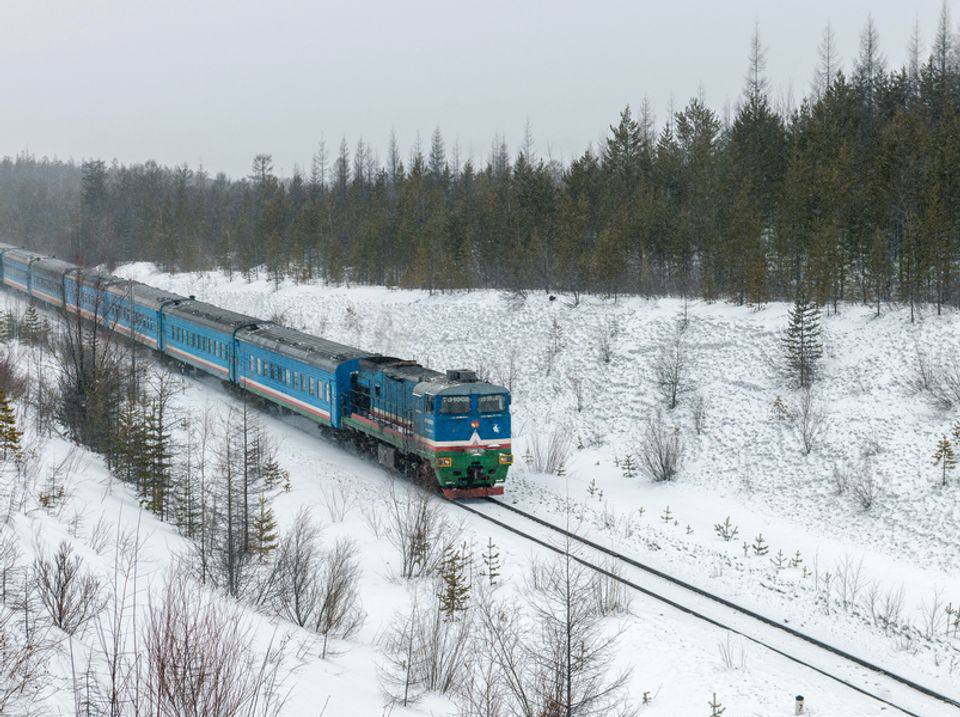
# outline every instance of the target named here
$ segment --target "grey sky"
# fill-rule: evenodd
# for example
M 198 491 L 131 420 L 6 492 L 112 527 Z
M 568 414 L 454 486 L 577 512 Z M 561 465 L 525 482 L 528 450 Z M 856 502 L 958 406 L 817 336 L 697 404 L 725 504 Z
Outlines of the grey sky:
M 539 153 L 567 159 L 598 139 L 626 102 L 637 105 L 646 94 L 662 122 L 672 95 L 679 108 L 702 86 L 708 103 L 716 109 L 736 101 L 743 83 L 749 39 L 756 19 L 768 52 L 768 76 L 778 97 L 791 87 L 796 98 L 808 91 L 823 25 L 833 25 L 845 68 L 856 54 L 858 35 L 869 11 L 876 21 L 888 61 L 901 64 L 916 17 L 927 47 L 937 22 L 941 0 L 807 0 L 796 2 L 658 0 L 654 2 L 506 2 L 495 0 L 474 3 L 409 0 L 339 3 L 154 0 L 0 0 L 0 156 L 27 149 L 36 155 L 198 164 L 236 176 L 246 174 L 255 152 L 270 152 L 282 174 L 308 163 L 322 132 L 332 153 L 344 134 L 352 147 L 360 136 L 383 152 L 394 127 L 405 153 L 420 131 L 425 144 L 438 123 L 449 145 L 458 140 L 464 156 L 486 157 L 493 133 L 502 132 L 513 149 L 529 116 Z

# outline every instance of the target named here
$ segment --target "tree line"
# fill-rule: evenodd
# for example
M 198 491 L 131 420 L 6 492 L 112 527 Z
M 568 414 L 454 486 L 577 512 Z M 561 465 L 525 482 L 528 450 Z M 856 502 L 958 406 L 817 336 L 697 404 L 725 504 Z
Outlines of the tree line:
M 888 67 L 873 20 L 867 20 L 854 61 L 844 68 L 830 26 L 824 30 L 811 89 L 794 109 L 773 102 L 765 72 L 765 47 L 754 31 L 743 92 L 735 111 L 718 113 L 698 95 L 658 125 L 648 102 L 622 111 L 602 144 L 565 163 L 539 156 L 529 127 L 517 153 L 496 137 L 486 161 L 463 160 L 436 128 L 426 149 L 416 144 L 405 162 L 393 135 L 383 162 L 363 139 L 330 154 L 322 141 L 307 170 L 278 178 L 269 154 L 255 156 L 249 177 L 234 179 L 183 166 L 169 168 L 150 162 L 128 166 L 94 159 L 78 164 L 23 155 L 0 162 L 0 230 L 7 239 L 84 263 L 152 260 L 169 270 L 220 268 L 250 276 L 266 270 L 271 279 L 347 281 L 443 290 L 474 288 L 605 294 L 682 294 L 754 304 L 804 293 L 823 306 L 853 300 L 881 306 L 886 302 L 957 304 L 960 249 L 960 54 L 945 4 L 928 54 L 915 28 L 905 66 Z

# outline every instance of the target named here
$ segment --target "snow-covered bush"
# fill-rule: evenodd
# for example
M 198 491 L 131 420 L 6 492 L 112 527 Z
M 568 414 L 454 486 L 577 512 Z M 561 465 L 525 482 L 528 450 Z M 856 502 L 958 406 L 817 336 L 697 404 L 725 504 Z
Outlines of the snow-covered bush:
M 667 423 L 659 411 L 648 420 L 641 442 L 636 452 L 641 470 L 645 476 L 656 482 L 669 481 L 676 477 L 682 463 L 684 451 L 684 444 L 678 428 Z

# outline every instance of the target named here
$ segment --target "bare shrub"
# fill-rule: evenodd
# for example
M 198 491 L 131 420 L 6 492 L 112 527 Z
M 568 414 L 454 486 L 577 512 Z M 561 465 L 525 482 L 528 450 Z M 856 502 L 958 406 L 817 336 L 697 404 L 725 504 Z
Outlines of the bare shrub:
M 321 652 L 321 657 L 325 659 L 328 653 L 328 642 L 330 637 L 345 639 L 354 634 L 363 624 L 365 616 L 361 603 L 359 582 L 361 574 L 356 543 L 342 538 L 329 552 L 325 553 L 318 571 L 318 602 L 311 628 L 323 637 Z
M 675 478 L 681 465 L 684 451 L 683 441 L 678 428 L 667 424 L 659 411 L 648 420 L 637 454 L 640 469 L 648 478 L 656 482 L 669 481 Z
M 851 483 L 849 466 L 835 463 L 832 470 L 831 477 L 831 481 L 834 491 L 838 495 L 842 495 L 846 493 L 849 488 Z
M 19 357 L 16 347 L 5 345 L 0 348 L 0 388 L 6 396 L 15 401 L 19 400 L 27 393 L 28 381 L 18 369 L 24 361 Z
M 947 408 L 953 408 L 960 405 L 960 361 L 955 356 L 949 359 L 945 359 L 939 371 L 935 382 L 931 384 L 931 389 L 937 402 Z
M 798 403 L 792 412 L 797 432 L 804 455 L 809 455 L 814 448 L 819 444 L 824 432 L 824 410 L 819 400 L 814 397 L 812 389 L 809 385 L 802 390 Z
M 661 346 L 653 363 L 653 369 L 655 385 L 666 407 L 670 410 L 675 409 L 682 395 L 692 390 L 690 376 L 692 363 L 689 354 L 689 350 L 685 340 L 686 329 L 688 325 L 685 321 L 680 321 L 675 327 L 672 334 Z
M 511 346 L 507 354 L 505 363 L 498 365 L 496 373 L 497 383 L 505 387 L 512 392 L 519 373 L 518 358 L 518 350 L 516 346 Z
M 268 595 L 260 602 L 272 602 L 277 613 L 301 627 L 311 624 L 319 599 L 319 583 L 318 568 L 320 561 L 319 529 L 315 524 L 308 509 L 302 508 L 298 514 L 293 525 L 281 538 L 269 576 L 266 580 Z
M 895 590 L 888 590 L 884 595 L 882 600 L 879 604 L 877 619 L 878 624 L 886 631 L 900 624 L 905 596 L 902 586 Z
M 873 461 L 868 457 L 864 457 L 850 478 L 849 489 L 863 512 L 871 510 L 879 494 L 879 486 Z
M 324 502 L 332 523 L 340 523 L 353 508 L 356 504 L 357 500 L 356 494 L 353 488 L 342 483 L 337 483 L 336 485 L 327 487 L 323 492 Z
M 47 665 L 51 655 L 51 644 L 46 642 L 42 630 L 25 631 L 18 625 L 14 611 L 0 604 L 0 714 L 27 716 L 41 713 L 40 703 L 47 693 L 53 689 Z
M 613 334 L 609 324 L 601 328 L 598 335 L 598 348 L 600 361 L 605 365 L 609 365 L 612 360 L 612 342 Z
M 601 616 L 621 615 L 629 612 L 631 601 L 631 594 L 620 579 L 619 567 L 616 561 L 611 560 L 602 565 L 604 572 L 595 572 L 592 577 L 592 587 L 591 594 L 593 607 L 597 614 Z
M 393 704 L 407 707 L 421 698 L 426 689 L 423 672 L 419 662 L 420 657 L 418 639 L 422 635 L 420 612 L 415 604 L 412 609 L 405 613 L 397 613 L 379 640 L 384 652 L 384 660 L 378 664 L 378 673 L 381 687 Z
M 955 350 L 945 350 L 935 357 L 930 356 L 917 344 L 916 349 L 916 360 L 914 368 L 914 374 L 910 382 L 913 388 L 920 392 L 927 392 L 936 404 L 945 409 L 949 409 L 960 405 L 960 359 L 957 358 Z
M 409 579 L 434 574 L 441 562 L 446 551 L 454 546 L 459 536 L 460 530 L 446 521 L 437 509 L 435 501 L 425 493 L 409 489 L 397 490 L 395 486 L 387 497 L 383 531 L 387 539 L 399 553 L 401 558 L 400 573 L 401 577 Z
M 693 414 L 694 428 L 697 435 L 702 435 L 705 428 L 707 411 L 706 400 L 704 396 L 698 392 L 694 398 L 693 407 Z
M 527 449 L 524 456 L 531 470 L 537 473 L 558 475 L 563 473 L 573 449 L 573 441 L 570 432 L 559 427 L 554 429 L 545 436 L 539 431 L 532 431 L 527 443 Z
M 834 572 L 838 595 L 844 608 L 852 607 L 857 604 L 860 593 L 864 586 L 863 565 L 863 559 L 856 561 L 845 555 L 842 560 L 836 563 Z
M 949 623 L 949 619 L 944 607 L 943 594 L 942 589 L 936 588 L 930 596 L 922 600 L 920 610 L 923 638 L 929 641 L 946 632 Z
M 263 650 L 249 623 L 236 607 L 230 606 L 196 586 L 181 574 L 168 580 L 158 601 L 150 606 L 141 664 L 141 681 L 145 686 L 144 703 L 145 713 L 166 717 L 178 717 L 182 715 L 203 715 L 207 717 L 269 717 L 280 714 L 286 700 L 283 672 L 285 641 L 272 638 Z
M 742 641 L 735 645 L 732 640 L 731 634 L 728 630 L 724 641 L 719 643 L 718 647 L 722 663 L 727 670 L 738 670 L 746 668 L 746 663 L 745 650 Z
M 73 634 L 103 609 L 104 605 L 103 587 L 99 579 L 82 571 L 82 559 L 73 553 L 72 547 L 64 540 L 52 558 L 44 558 L 40 549 L 33 565 L 34 581 L 39 598 L 52 624 L 69 634 Z
M 584 383 L 582 377 L 578 374 L 572 373 L 568 375 L 568 380 L 575 399 L 576 411 L 579 413 L 583 411 L 584 405 Z
M 365 501 L 360 503 L 360 509 L 365 521 L 376 539 L 380 539 L 383 528 L 383 517 L 379 505 L 373 501 Z
M 408 612 L 396 615 L 381 640 L 385 658 L 379 666 L 381 684 L 393 702 L 404 705 L 416 700 L 427 689 L 444 695 L 460 685 L 468 662 L 473 623 L 470 612 L 460 614 L 454 619 L 446 618 L 437 601 L 427 608 L 422 605 L 428 601 L 421 596 L 414 596 L 413 605 Z

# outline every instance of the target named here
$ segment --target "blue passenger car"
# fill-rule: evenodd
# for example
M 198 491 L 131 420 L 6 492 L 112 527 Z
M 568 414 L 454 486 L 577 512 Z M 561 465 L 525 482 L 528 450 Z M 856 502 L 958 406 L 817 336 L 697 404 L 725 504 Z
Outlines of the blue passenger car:
M 125 311 L 131 304 L 131 286 L 133 282 L 96 270 L 89 271 L 76 268 L 65 273 L 63 279 L 65 307 L 68 312 L 75 313 L 121 333 L 129 333 L 129 318 Z
M 46 303 L 59 307 L 64 307 L 64 278 L 67 273 L 80 269 L 76 265 L 51 257 L 38 260 L 31 265 L 31 279 L 30 284 L 32 296 Z
M 176 305 L 191 301 L 188 298 L 135 281 L 132 287 L 132 303 L 130 320 L 131 336 L 134 340 L 160 351 L 164 351 L 165 321 L 164 311 L 169 309 Z
M 30 267 L 33 262 L 41 260 L 44 256 L 23 249 L 13 248 L 5 251 L 3 256 L 4 272 L 4 284 L 25 293 L 30 294 Z
M 244 327 L 251 327 L 263 322 L 253 317 L 225 310 L 204 302 L 190 300 L 180 303 L 175 303 L 163 310 L 163 352 L 177 359 L 224 380 L 235 381 L 233 366 L 234 347 L 236 331 Z
M 267 323 L 259 326 L 240 329 L 236 335 L 237 357 L 236 380 L 241 387 L 324 425 L 339 427 L 341 423 L 341 412 L 349 385 L 351 373 L 355 371 L 359 359 L 366 355 L 354 348 L 273 324 Z

